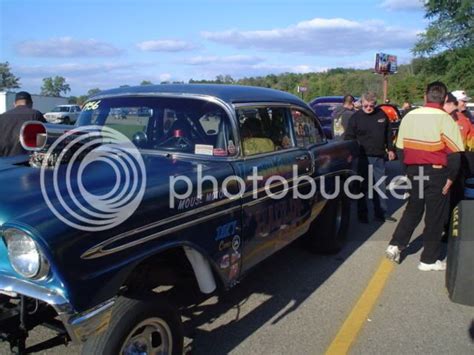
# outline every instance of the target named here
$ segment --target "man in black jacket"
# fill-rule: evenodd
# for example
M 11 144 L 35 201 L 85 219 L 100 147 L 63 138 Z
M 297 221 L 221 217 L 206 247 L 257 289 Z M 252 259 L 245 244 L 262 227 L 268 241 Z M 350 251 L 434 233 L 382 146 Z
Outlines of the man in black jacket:
M 343 99 L 343 105 L 336 108 L 331 115 L 333 120 L 332 127 L 333 140 L 343 140 L 350 118 L 354 112 L 354 104 L 355 98 L 351 95 L 345 95 Z
M 46 122 L 41 112 L 36 110 L 32 109 L 33 102 L 31 96 L 28 92 L 23 91 L 17 93 L 15 97 L 15 107 L 12 109 L 0 115 L 0 157 L 9 157 L 24 154 L 26 153 L 22 147 L 19 139 L 21 127 L 25 122 L 33 120 L 37 121 Z
M 358 168 L 358 174 L 365 178 L 360 187 L 364 197 L 358 200 L 358 212 L 359 220 L 364 223 L 368 223 L 367 192 L 370 198 L 373 198 L 375 218 L 380 221 L 396 222 L 395 218 L 386 215 L 387 211 L 387 201 L 385 180 L 381 184 L 376 184 L 386 176 L 385 169 L 385 156 L 388 150 L 388 156 L 389 160 L 395 159 L 394 148 L 388 119 L 384 112 L 380 109 L 376 108 L 376 94 L 369 92 L 362 96 L 362 109 L 351 116 L 345 138 L 347 140 L 358 140 L 360 147 L 360 154 Z M 370 179 L 375 191 L 368 191 L 369 178 Z M 376 185 L 380 189 L 381 196 L 375 188 Z

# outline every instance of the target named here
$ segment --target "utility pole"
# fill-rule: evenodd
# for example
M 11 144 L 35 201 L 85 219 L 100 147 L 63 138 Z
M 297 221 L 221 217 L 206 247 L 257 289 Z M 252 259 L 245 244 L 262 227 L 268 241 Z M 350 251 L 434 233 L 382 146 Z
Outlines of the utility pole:
M 383 103 L 385 103 L 387 99 L 388 95 L 388 75 L 387 73 L 383 73 Z

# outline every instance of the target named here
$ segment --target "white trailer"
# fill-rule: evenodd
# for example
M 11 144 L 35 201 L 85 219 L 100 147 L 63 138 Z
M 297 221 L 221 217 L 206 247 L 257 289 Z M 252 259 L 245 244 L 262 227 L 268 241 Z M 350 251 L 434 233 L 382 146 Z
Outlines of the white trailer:
M 43 113 L 43 114 L 52 110 L 55 106 L 59 105 L 68 104 L 68 99 L 63 97 L 56 97 L 37 95 L 32 95 L 33 104 L 33 108 Z M 13 108 L 16 93 L 7 91 L 0 91 L 0 114 L 4 113 L 4 112 Z

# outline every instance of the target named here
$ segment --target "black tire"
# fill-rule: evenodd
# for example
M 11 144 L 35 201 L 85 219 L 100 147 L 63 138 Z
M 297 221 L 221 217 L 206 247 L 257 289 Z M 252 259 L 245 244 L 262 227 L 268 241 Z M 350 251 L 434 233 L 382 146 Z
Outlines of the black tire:
M 140 329 L 145 329 L 145 326 L 138 327 L 142 322 L 149 323 L 149 329 L 153 329 L 155 323 L 161 326 L 165 325 L 169 328 L 163 332 L 169 335 L 168 343 L 171 344 L 168 354 L 177 354 L 182 355 L 183 351 L 183 332 L 181 318 L 177 309 L 169 303 L 163 296 L 150 292 L 135 296 L 119 297 L 113 309 L 111 322 L 107 331 L 87 340 L 82 349 L 82 355 L 115 355 L 122 354 L 122 349 L 129 338 L 135 334 L 139 334 Z M 154 342 L 161 340 L 161 332 L 157 330 L 150 335 Z
M 339 252 L 343 247 L 346 241 L 350 218 L 350 200 L 345 194 L 341 193 L 337 198 L 327 201 L 326 205 L 321 213 L 312 223 L 306 237 L 306 242 L 311 251 L 326 254 L 334 254 Z
M 63 124 L 66 125 L 70 125 L 71 123 L 70 119 L 69 117 L 65 117 L 63 120 Z

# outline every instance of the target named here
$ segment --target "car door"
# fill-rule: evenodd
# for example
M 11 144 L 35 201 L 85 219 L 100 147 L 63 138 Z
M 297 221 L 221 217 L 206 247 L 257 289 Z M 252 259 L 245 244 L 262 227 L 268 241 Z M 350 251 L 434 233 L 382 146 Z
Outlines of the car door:
M 335 177 L 326 174 L 331 171 L 332 165 L 337 157 L 334 152 L 328 144 L 322 127 L 319 121 L 313 113 L 305 108 L 293 106 L 291 109 L 292 119 L 296 140 L 296 144 L 299 148 L 307 150 L 311 156 L 313 166 L 311 172 L 311 177 L 313 180 L 316 191 L 311 202 L 311 214 L 310 218 L 306 220 L 305 230 L 307 230 L 312 222 L 324 207 L 325 201 L 322 191 L 329 193 L 335 192 Z
M 297 147 L 292 128 L 290 106 L 274 104 L 260 105 L 237 105 L 236 111 L 240 126 L 242 158 L 233 164 L 237 174 L 246 182 L 246 188 L 243 197 L 243 219 L 242 223 L 243 237 L 242 270 L 247 270 L 296 238 L 300 232 L 301 226 L 306 215 L 310 212 L 304 202 L 293 198 L 293 175 L 309 175 L 312 171 L 311 154 L 305 149 Z

